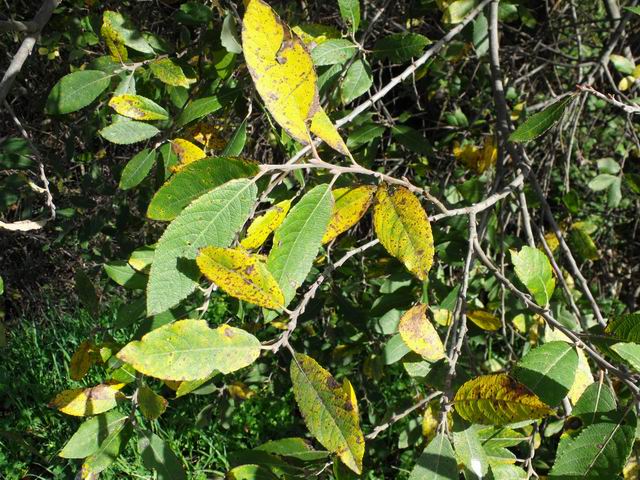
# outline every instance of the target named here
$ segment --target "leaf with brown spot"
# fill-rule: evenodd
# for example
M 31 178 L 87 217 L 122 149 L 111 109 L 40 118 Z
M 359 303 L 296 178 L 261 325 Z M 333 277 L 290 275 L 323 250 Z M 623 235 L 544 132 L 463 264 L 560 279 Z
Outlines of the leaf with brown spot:
M 285 24 L 268 4 L 261 0 L 248 0 L 243 20 L 242 41 L 243 52 L 247 66 L 257 90 L 274 119 L 297 141 L 306 145 L 310 140 L 310 131 L 321 138 L 330 146 L 341 153 L 350 156 L 346 145 L 320 105 L 318 96 L 317 77 L 311 57 L 301 39 Z
M 323 245 L 329 242 L 358 223 L 368 209 L 372 202 L 377 187 L 371 185 L 363 185 L 363 186 L 340 188 L 332 191 L 334 199 L 334 207 L 330 221 L 322 241 Z
M 111 107 L 119 114 L 135 120 L 164 120 L 168 119 L 168 113 L 164 108 L 147 98 L 139 95 L 127 94 L 123 94 L 112 97 L 109 102 L 109 106 Z
M 257 249 L 265 242 L 271 233 L 281 225 L 287 214 L 291 206 L 291 200 L 287 199 L 275 205 L 264 214 L 254 220 L 249 227 L 245 238 L 239 243 L 246 249 Z
M 454 399 L 454 406 L 460 416 L 473 423 L 493 425 L 504 425 L 525 420 L 541 418 L 553 413 L 552 409 L 541 400 L 525 386 L 519 383 L 506 374 L 493 374 L 480 376 L 468 381 L 459 388 Z
M 260 354 L 260 343 L 257 338 L 243 330 L 225 325 L 212 330 L 204 320 L 182 320 L 155 329 L 143 336 L 141 340 L 130 342 L 117 354 L 117 358 L 129 364 L 141 373 L 164 380 L 180 381 L 203 379 L 217 369 L 224 374 L 238 370 L 253 363 Z
M 242 249 L 211 247 L 206 247 L 199 252 L 196 261 L 202 273 L 211 281 L 231 296 L 265 308 L 276 309 L 282 308 L 284 303 L 284 296 L 277 282 L 264 263 L 257 256 L 253 255 Z
M 421 280 L 426 279 L 427 275 L 433 264 L 434 246 L 432 231 L 428 218 L 418 199 L 407 189 L 403 187 L 397 187 L 391 188 L 384 183 L 378 189 L 374 209 L 374 225 L 376 234 L 381 243 L 390 254 L 402 262 L 408 270 Z
M 180 138 L 175 138 L 171 143 L 172 151 L 180 158 L 180 164 L 173 168 L 174 171 L 179 171 L 187 165 L 201 159 L 206 158 L 206 153 L 201 149 L 190 141 Z
M 345 465 L 358 474 L 362 472 L 362 461 L 365 447 L 364 438 L 359 426 L 358 409 L 354 391 L 347 379 L 341 386 L 328 371 L 323 368 L 314 360 L 306 355 L 296 353 L 291 364 L 291 374 L 294 396 L 308 428 L 312 435 L 326 448 L 332 452 L 336 453 Z
M 445 357 L 444 347 L 440 338 L 436 330 L 426 316 L 427 305 L 423 304 L 418 304 L 407 311 L 401 318 L 398 327 L 399 332 L 406 345 L 412 350 L 420 355 L 426 360 L 433 362 Z

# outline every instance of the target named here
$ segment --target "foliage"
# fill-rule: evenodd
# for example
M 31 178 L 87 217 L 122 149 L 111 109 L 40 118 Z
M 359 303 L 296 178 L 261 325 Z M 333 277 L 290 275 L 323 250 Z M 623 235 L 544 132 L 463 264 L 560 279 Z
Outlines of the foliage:
M 544 476 L 560 479 L 634 475 L 640 369 L 636 222 L 639 194 L 636 82 L 640 74 L 627 46 L 637 29 L 626 22 L 638 12 L 632 6 L 620 15 L 594 5 L 548 5 L 526 0 L 428 0 L 413 2 L 340 1 L 323 5 L 247 0 L 239 2 L 167 1 L 148 5 L 74 0 L 35 16 L 35 25 L 1 21 L 0 45 L 40 36 L 39 76 L 24 69 L 25 80 L 44 86 L 33 103 L 16 86 L 5 102 L 9 135 L 0 139 L 1 227 L 9 237 L 0 288 L 10 313 L 31 311 L 48 298 L 56 315 L 66 307 L 64 292 L 73 291 L 88 317 L 67 332 L 64 322 L 52 325 L 55 365 L 50 383 L 44 362 L 19 379 L 40 331 L 0 323 L 0 348 L 10 341 L 1 390 L 11 393 L 7 405 L 31 412 L 0 430 L 0 444 L 18 439 L 34 459 L 19 461 L 19 445 L 0 455 L 11 478 L 32 475 L 105 477 L 280 479 L 313 478 L 505 479 Z M 55 427 L 42 454 L 13 429 L 46 438 L 49 423 Z M 23 271 L 43 271 L 31 285 Z M 14 79 L 0 83 L 3 100 Z

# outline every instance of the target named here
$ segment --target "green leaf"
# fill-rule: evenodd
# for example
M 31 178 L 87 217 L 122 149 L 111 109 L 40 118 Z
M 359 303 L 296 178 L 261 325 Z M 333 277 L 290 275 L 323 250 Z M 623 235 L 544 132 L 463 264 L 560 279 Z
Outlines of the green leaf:
M 397 124 L 391 127 L 391 134 L 401 145 L 414 152 L 423 155 L 428 155 L 432 153 L 433 149 L 428 140 L 420 132 L 409 126 L 400 124 Z
M 553 341 L 533 349 L 520 360 L 512 373 L 515 379 L 525 385 L 544 402 L 553 407 L 560 404 L 569 391 L 574 381 L 578 365 L 578 355 L 572 345 L 562 341 Z
M 119 184 L 119 189 L 126 190 L 133 188 L 142 182 L 146 177 L 156 161 L 157 154 L 155 149 L 143 149 L 130 160 L 125 166 L 122 172 Z
M 325 41 L 313 49 L 311 54 L 314 64 L 317 66 L 331 65 L 346 62 L 355 54 L 358 48 L 355 44 L 348 40 L 344 39 L 330 39 Z
M 343 104 L 347 104 L 359 97 L 368 91 L 372 84 L 373 80 L 370 67 L 366 61 L 358 59 L 350 65 L 340 87 L 341 97 Z
M 640 373 L 640 345 L 633 343 L 617 343 L 611 347 L 613 351 L 617 353 L 621 357 L 633 368 Z
M 538 305 L 545 307 L 548 305 L 555 287 L 555 280 L 550 262 L 545 253 L 533 247 L 525 246 L 519 252 L 511 251 L 512 262 L 519 280 L 523 283 Z
M 584 260 L 594 260 L 599 258 L 599 254 L 598 249 L 589 233 L 583 228 L 574 224 L 569 233 L 568 241 L 571 248 Z
M 251 177 L 257 174 L 259 170 L 257 164 L 245 160 L 222 157 L 207 157 L 188 164 L 174 175 L 156 192 L 149 205 L 146 216 L 151 219 L 168 221 L 173 219 L 190 203 L 203 194 L 233 179 Z
M 454 24 L 461 23 L 476 5 L 476 0 L 457 0 L 452 2 L 445 8 L 443 18 L 444 23 L 450 24 Z
M 611 62 L 614 66 L 617 71 L 625 75 L 632 75 L 635 68 L 635 64 L 625 56 L 615 54 L 611 54 L 609 58 Z
M 165 58 L 152 62 L 149 66 L 154 76 L 164 83 L 171 86 L 189 88 L 190 85 L 196 81 L 195 79 L 189 78 L 188 79 L 181 67 L 168 58 Z M 178 120 L 178 126 L 184 126 Z
M 231 13 L 228 13 L 225 17 L 222 27 L 220 39 L 221 39 L 221 44 L 228 52 L 236 54 L 242 53 L 242 48 L 235 19 Z
M 321 241 L 327 228 L 333 209 L 333 197 L 329 185 L 318 185 L 304 195 L 300 201 L 293 207 L 274 235 L 272 249 L 268 257 L 267 266 L 280 286 L 284 295 L 285 307 L 289 304 L 294 297 L 297 289 L 305 280 L 321 245 Z
M 409 480 L 459 480 L 458 466 L 454 451 L 446 435 L 442 434 L 438 434 L 428 445 L 418 459 L 416 464 L 410 474 Z
M 338 3 L 342 19 L 346 22 L 351 26 L 352 32 L 356 32 L 359 28 L 361 16 L 360 11 L 360 5 L 359 0 L 338 0 Z
M 193 121 L 203 117 L 222 108 L 222 104 L 217 96 L 211 96 L 194 100 L 187 105 L 178 118 L 176 122 L 177 127 L 181 127 Z
M 48 114 L 64 114 L 74 112 L 92 103 L 110 84 L 111 76 L 99 70 L 86 70 L 74 72 L 61 78 L 52 89 L 47 99 L 46 108 Z
M 601 191 L 609 188 L 619 177 L 609 174 L 599 174 L 588 183 L 589 188 L 594 191 Z
M 260 465 L 252 464 L 248 464 L 235 467 L 228 472 L 225 478 L 236 480 L 278 480 L 278 477 L 268 468 Z
M 571 415 L 581 418 L 585 426 L 593 424 L 601 420 L 603 416 L 609 416 L 617 409 L 617 405 L 614 393 L 609 386 L 603 383 L 596 382 L 588 386 L 577 401 Z
M 489 40 L 488 21 L 486 16 L 481 12 L 476 18 L 473 23 L 473 43 L 478 57 L 482 57 L 488 52 L 489 46 Z
M 162 107 L 153 101 L 143 96 L 132 94 L 123 94 L 114 96 L 110 99 L 109 104 L 118 114 L 136 120 L 164 120 L 168 119 L 168 112 Z
M 205 320 L 181 320 L 158 328 L 144 335 L 140 341 L 132 341 L 117 353 L 117 358 L 129 364 L 141 373 L 164 380 L 180 381 L 204 379 L 216 369 L 225 374 L 244 368 L 254 362 L 260 353 L 260 343 L 257 338 L 243 330 L 225 324 L 215 329 L 210 329 Z
M 428 38 L 422 35 L 414 33 L 396 33 L 382 38 L 376 42 L 373 48 L 373 55 L 379 58 L 388 58 L 391 62 L 398 63 L 403 63 L 421 55 L 427 45 L 429 45 L 431 42 Z
M 131 422 L 125 421 L 116 426 L 112 430 L 100 445 L 97 450 L 88 457 L 83 464 L 82 470 L 97 474 L 109 467 L 115 461 L 130 439 L 132 432 Z
M 509 141 L 517 143 L 528 142 L 540 136 L 548 130 L 560 120 L 567 106 L 572 101 L 573 96 L 569 95 L 563 99 L 559 100 L 537 113 L 526 119 L 509 137 Z
M 135 270 L 126 261 L 115 261 L 105 264 L 104 265 L 104 269 L 108 276 L 117 284 L 129 289 L 144 289 L 147 284 L 147 276 Z
M 629 342 L 640 343 L 640 312 L 630 314 L 622 315 L 616 317 L 610 321 L 606 328 L 605 332 L 614 338 L 624 342 Z
M 396 334 L 388 340 L 388 341 L 385 345 L 383 353 L 385 365 L 390 365 L 400 360 L 411 351 L 411 350 L 403 340 L 400 334 Z
M 295 399 L 311 434 L 328 450 L 337 454 L 345 465 L 358 474 L 362 472 L 362 462 L 365 446 L 364 438 L 360 428 L 355 400 L 340 383 L 335 380 L 333 376 L 313 359 L 303 354 L 296 353 L 292 362 L 290 371 Z
M 206 246 L 228 247 L 237 233 L 248 218 L 257 196 L 257 189 L 253 181 L 241 179 L 228 182 L 197 198 L 169 225 L 158 242 L 153 263 L 151 267 L 147 291 L 147 314 L 151 316 L 166 311 L 188 296 L 196 287 L 200 273 L 195 261 L 198 250 Z
M 143 465 L 148 469 L 157 472 L 157 480 L 179 480 L 186 479 L 187 477 L 181 462 L 165 441 L 151 431 L 145 430 L 138 433 L 138 451 L 142 458 Z
M 161 132 L 154 126 L 146 123 L 130 120 L 120 120 L 100 130 L 99 134 L 111 143 L 120 144 L 131 144 L 140 142 L 149 139 Z
M 477 434 L 478 426 L 472 426 L 464 430 L 458 432 L 454 432 L 453 437 L 455 449 L 455 454 L 459 462 L 462 466 L 467 480 L 476 478 L 481 479 L 485 477 L 489 469 L 488 459 Z
M 241 154 L 246 142 L 247 137 L 246 130 L 247 120 L 246 122 L 246 118 L 238 127 L 234 132 L 221 154 L 223 156 L 237 156 Z
M 254 449 L 282 456 L 294 458 L 305 461 L 314 461 L 326 458 L 329 452 L 320 450 L 314 450 L 310 442 L 302 438 L 292 437 L 268 441 Z
M 635 7 L 631 6 L 633 7 L 623 7 L 627 10 L 637 15 L 640 15 L 640 7 Z
M 99 301 L 98 296 L 92 281 L 82 270 L 78 270 L 75 275 L 75 292 L 82 303 L 94 317 L 98 315 L 99 309 Z
M 108 412 L 91 418 L 82 423 L 78 429 L 65 445 L 58 455 L 64 458 L 84 458 L 96 452 L 100 446 L 110 434 L 117 430 L 121 429 L 123 425 L 129 417 L 116 410 L 112 410 Z
M 554 464 L 549 475 L 549 479 L 598 479 L 613 478 L 621 472 L 630 454 L 635 439 L 636 423 L 636 417 L 632 412 L 624 416 L 619 412 L 612 414 L 606 421 L 602 420 L 583 429 L 576 438 L 565 437 L 559 446 Z

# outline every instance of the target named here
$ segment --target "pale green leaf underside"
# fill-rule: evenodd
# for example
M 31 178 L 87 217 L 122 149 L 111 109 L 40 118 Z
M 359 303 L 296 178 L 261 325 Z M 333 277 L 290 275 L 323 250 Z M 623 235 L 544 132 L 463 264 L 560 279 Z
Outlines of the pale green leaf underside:
M 319 185 L 308 192 L 291 210 L 274 235 L 272 248 L 267 261 L 267 267 L 280 286 L 285 298 L 285 306 L 289 304 L 294 297 L 297 289 L 305 280 L 320 247 L 321 242 L 332 214 L 333 204 L 333 198 L 329 185 Z
M 150 274 L 147 290 L 147 315 L 154 315 L 168 310 L 193 292 L 200 277 L 200 272 L 195 262 L 198 250 L 206 246 L 228 247 L 247 219 L 257 196 L 257 189 L 254 183 L 248 180 L 243 179 L 231 181 L 201 196 L 190 204 L 167 228 L 158 242 Z
M 59 456 L 65 458 L 84 458 L 92 454 L 98 450 L 102 442 L 107 438 L 109 434 L 119 429 L 129 417 L 116 410 L 112 410 L 103 414 L 95 416 L 82 423 L 78 429 L 59 453 Z
M 428 445 L 418 459 L 416 464 L 410 474 L 409 480 L 459 480 L 457 461 L 453 449 L 446 435 L 438 434 Z
M 548 304 L 555 287 L 555 280 L 549 260 L 543 252 L 533 247 L 525 246 L 518 252 L 512 251 L 512 261 L 517 276 L 534 298 L 537 304 L 544 307 Z

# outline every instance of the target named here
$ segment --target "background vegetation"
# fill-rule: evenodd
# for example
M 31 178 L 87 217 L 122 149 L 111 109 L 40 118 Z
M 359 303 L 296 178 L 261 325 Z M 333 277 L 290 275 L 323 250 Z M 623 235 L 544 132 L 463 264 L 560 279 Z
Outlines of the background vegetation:
M 179 399 L 169 384 L 141 375 L 124 390 L 130 398 L 144 382 L 170 402 L 162 417 L 149 421 L 134 409 L 140 432 L 152 430 L 172 449 L 189 478 L 221 478 L 240 464 L 262 465 L 256 472 L 236 471 L 236 478 L 356 477 L 333 455 L 309 462 L 279 454 L 265 460 L 252 450 L 268 441 L 291 437 L 305 438 L 318 450 L 332 450 L 310 434 L 292 391 L 289 346 L 312 357 L 342 383 L 347 377 L 355 391 L 366 448 L 362 478 L 437 478 L 416 468 L 430 458 L 422 452 L 439 432 L 452 441 L 460 474 L 468 478 L 531 478 L 552 474 L 558 451 L 593 425 L 572 411 L 589 383 L 611 392 L 614 404 L 597 428 L 635 425 L 638 405 L 638 303 L 640 296 L 638 85 L 638 16 L 635 1 L 435 0 L 399 1 L 269 2 L 306 45 L 317 70 L 319 99 L 362 172 L 315 167 L 269 170 L 258 183 L 261 199 L 252 212 L 255 218 L 280 201 L 300 202 L 314 186 L 332 183 L 333 189 L 395 180 L 413 188 L 432 224 L 435 259 L 424 281 L 376 239 L 381 237 L 370 212 L 320 250 L 291 309 L 301 305 L 289 337 L 292 315 L 272 315 L 201 280 L 201 288 L 174 309 L 148 318 L 145 313 L 149 250 L 168 226 L 147 210 L 163 184 L 203 152 L 208 158 L 238 156 L 261 165 L 309 164 L 318 159 L 285 131 L 255 86 L 242 51 L 243 2 L 47 0 L 43 3 L 9 0 L 0 14 L 0 62 L 5 73 L 0 85 L 0 261 L 2 316 L 0 332 L 0 478 L 75 478 L 83 462 L 57 456 L 82 421 L 47 405 L 60 391 L 103 384 L 123 365 L 114 355 L 127 343 L 177 319 L 204 318 L 212 328 L 227 323 L 256 335 L 266 349 L 251 366 L 213 378 Z M 516 439 L 491 444 L 488 422 L 450 409 L 455 393 L 468 379 L 507 371 L 542 398 L 561 394 L 551 413 L 510 426 Z M 422 358 L 398 332 L 399 318 L 417 302 L 428 304 L 428 317 L 444 347 L 444 360 Z M 127 120 L 110 100 L 121 94 L 136 94 L 161 106 L 167 117 L 145 122 L 159 131 L 138 138 L 135 125 L 111 135 L 109 128 Z M 623 478 L 638 478 L 638 434 L 595 451 L 610 464 L 598 464 L 582 477 L 601 478 L 606 468 Z M 99 476 L 103 478 L 173 478 L 141 455 L 136 437 Z M 569 380 L 548 369 L 552 356 L 538 369 L 523 361 L 528 353 L 566 339 L 583 369 Z M 85 340 L 106 350 L 85 375 L 72 381 L 71 358 Z M 109 80 L 94 96 L 82 82 L 61 86 L 60 78 L 82 71 L 98 72 Z M 349 157 L 320 144 L 318 157 L 345 170 L 353 166 Z M 543 294 L 525 278 L 540 267 L 556 285 Z M 518 271 L 517 253 L 529 246 L 541 254 Z M 533 381 L 522 370 L 544 370 L 556 384 Z M 464 451 L 461 434 L 480 442 L 477 450 Z M 309 289 L 324 270 L 329 274 L 310 296 Z M 484 466 L 480 476 L 470 462 L 475 458 Z M 255 252 L 270 254 L 271 239 Z M 630 345 L 628 352 L 612 348 L 614 343 Z M 520 142 L 509 134 L 519 125 Z M 128 415 L 130 401 L 117 407 Z M 146 148 L 154 155 L 135 159 Z M 554 478 L 574 478 L 557 470 Z

